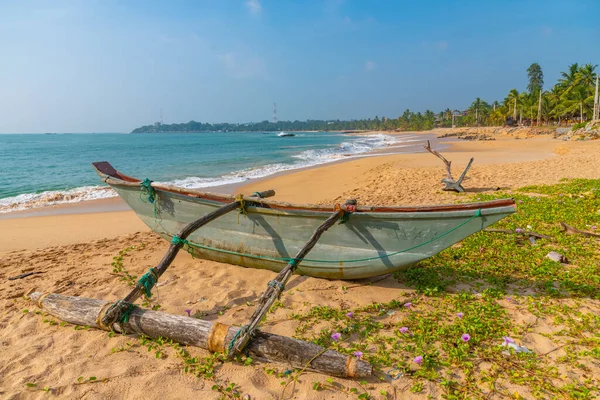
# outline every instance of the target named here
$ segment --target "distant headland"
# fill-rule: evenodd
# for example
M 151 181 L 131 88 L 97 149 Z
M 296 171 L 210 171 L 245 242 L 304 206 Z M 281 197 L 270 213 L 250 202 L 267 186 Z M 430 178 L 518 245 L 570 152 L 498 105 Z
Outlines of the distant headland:
M 596 71 L 597 65 L 588 64 L 580 65 L 576 63 L 569 65 L 567 71 L 563 72 L 557 83 L 549 90 L 543 91 L 544 77 L 541 66 L 533 62 L 527 70 L 528 83 L 527 90 L 520 93 L 512 88 L 502 102 L 495 101 L 490 104 L 478 97 L 466 110 L 452 110 L 448 108 L 435 114 L 432 110 L 414 113 L 407 109 L 397 118 L 379 118 L 342 121 L 343 120 L 267 121 L 237 124 L 227 123 L 210 124 L 192 121 L 178 124 L 164 124 L 160 122 L 135 129 L 131 133 L 202 132 L 284 131 L 414 131 L 429 130 L 435 127 L 500 126 L 504 125 L 515 126 L 570 125 L 578 123 L 577 129 L 584 127 L 587 121 L 598 121 L 600 117 L 600 99 L 598 93 L 598 75 Z

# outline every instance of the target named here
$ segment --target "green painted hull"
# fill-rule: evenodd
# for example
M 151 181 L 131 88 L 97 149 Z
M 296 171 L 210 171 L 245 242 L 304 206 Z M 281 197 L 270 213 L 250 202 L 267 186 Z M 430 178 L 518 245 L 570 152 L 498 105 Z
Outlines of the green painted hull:
M 320 240 L 297 269 L 298 274 L 330 279 L 358 279 L 391 273 L 405 268 L 434 255 L 516 211 L 514 205 L 440 211 L 388 212 L 355 212 L 346 223 L 335 225 L 323 234 Z M 293 257 L 303 247 L 317 227 L 330 216 L 331 212 L 306 209 L 280 209 L 249 206 L 245 215 L 234 211 L 213 221 L 191 234 L 188 238 L 194 255 L 201 258 L 253 268 L 261 268 L 279 271 L 287 264 L 286 258 Z M 156 189 L 157 199 L 156 206 L 144 200 L 139 184 L 128 183 L 120 185 L 109 179 L 109 183 L 137 214 L 151 229 L 170 241 L 184 226 L 222 206 L 224 202 Z

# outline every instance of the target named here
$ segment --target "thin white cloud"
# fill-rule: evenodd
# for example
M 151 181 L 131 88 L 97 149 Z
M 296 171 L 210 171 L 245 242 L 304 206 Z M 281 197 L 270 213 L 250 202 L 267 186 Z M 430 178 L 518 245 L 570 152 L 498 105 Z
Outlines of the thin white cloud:
M 261 6 L 260 0 L 246 0 L 245 4 L 248 9 L 252 15 L 257 15 L 261 13 L 262 9 L 262 4 Z
M 365 70 L 368 71 L 373 71 L 376 67 L 376 66 L 375 62 L 368 60 L 365 64 Z

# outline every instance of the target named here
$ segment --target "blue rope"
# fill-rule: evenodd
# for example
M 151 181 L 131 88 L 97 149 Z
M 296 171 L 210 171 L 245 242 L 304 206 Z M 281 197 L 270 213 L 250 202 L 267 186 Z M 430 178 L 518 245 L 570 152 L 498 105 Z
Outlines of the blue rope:
M 285 286 L 284 284 L 280 282 L 275 280 L 272 280 L 268 282 L 268 286 L 269 286 L 275 289 L 275 288 L 279 288 L 282 292 L 284 290 Z
M 154 181 L 152 181 L 147 178 L 142 182 L 140 184 L 142 188 L 141 193 L 143 195 L 149 196 L 147 198 L 148 202 L 152 203 L 153 204 L 155 202 L 156 194 L 154 189 L 151 184 Z
M 228 348 L 228 353 L 230 353 L 232 351 L 235 344 L 240 335 L 246 332 L 247 330 L 247 326 L 245 325 L 243 325 L 236 333 L 232 339 L 229 343 Z
M 130 315 L 134 308 L 134 306 L 132 303 L 124 302 L 123 300 L 119 300 L 114 306 L 118 308 L 123 304 L 127 305 L 126 309 L 119 315 L 117 321 L 122 324 L 124 323 L 128 323 Z
M 150 270 L 141 277 L 138 282 L 138 286 L 143 289 L 147 298 L 150 298 L 152 295 L 151 291 L 157 281 L 158 277 L 157 273 L 155 268 L 150 268 Z
M 188 245 L 189 245 L 188 241 L 177 236 L 173 236 L 172 239 L 171 243 L 176 245 L 180 245 L 183 246 L 187 244 Z

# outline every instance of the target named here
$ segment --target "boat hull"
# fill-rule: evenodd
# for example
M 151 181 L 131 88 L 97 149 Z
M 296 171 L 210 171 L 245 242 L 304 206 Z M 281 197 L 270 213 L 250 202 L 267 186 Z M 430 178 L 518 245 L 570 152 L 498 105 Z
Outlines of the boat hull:
M 391 273 L 405 268 L 434 255 L 516 211 L 513 204 L 499 207 L 448 211 L 406 212 L 359 212 L 352 214 L 347 222 L 335 225 L 323 234 L 319 241 L 297 269 L 298 274 L 327 279 L 359 279 Z M 279 271 L 286 266 L 288 259 L 292 257 L 303 247 L 317 227 L 323 223 L 333 212 L 296 209 L 266 208 L 259 205 L 249 205 L 244 214 L 234 211 L 216 219 L 191 234 L 188 238 L 190 252 L 201 258 L 253 268 L 260 268 Z M 150 228 L 169 241 L 186 225 L 222 206 L 224 202 L 156 189 L 156 200 L 154 204 L 146 200 L 140 186 L 129 183 L 121 185 L 108 182 Z

